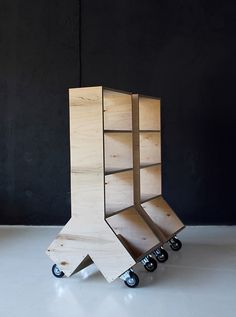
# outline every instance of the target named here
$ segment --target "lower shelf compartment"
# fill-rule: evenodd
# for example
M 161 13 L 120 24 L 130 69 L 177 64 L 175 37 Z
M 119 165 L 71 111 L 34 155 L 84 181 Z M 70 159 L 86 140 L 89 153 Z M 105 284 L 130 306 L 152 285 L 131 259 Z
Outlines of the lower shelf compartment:
M 106 219 L 106 220 L 133 258 L 137 261 L 137 259 L 146 254 L 149 250 L 157 248 L 161 243 L 161 242 L 158 238 L 153 232 L 148 225 L 140 215 L 137 210 L 133 207 L 125 210 Z
M 172 209 L 164 199 L 162 196 L 160 196 L 154 199 L 153 199 L 141 204 L 141 205 L 145 211 L 155 224 L 159 227 L 162 232 L 164 236 L 166 241 L 167 241 L 174 235 L 182 229 L 184 228 L 184 225 Z

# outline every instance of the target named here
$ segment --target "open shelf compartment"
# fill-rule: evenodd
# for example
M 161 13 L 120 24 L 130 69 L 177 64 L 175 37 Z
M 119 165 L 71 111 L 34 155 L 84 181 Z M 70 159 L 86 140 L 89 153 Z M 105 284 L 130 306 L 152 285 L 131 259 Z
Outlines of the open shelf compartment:
M 142 206 L 145 211 L 152 220 L 161 230 L 164 235 L 166 241 L 170 239 L 171 237 L 184 228 L 184 224 L 182 222 L 175 213 L 162 196 L 155 198 L 144 203 L 142 203 Z
M 133 171 L 131 170 L 129 171 L 121 172 L 113 174 L 107 175 L 105 177 L 105 216 L 107 217 L 113 214 L 118 211 L 122 210 L 129 207 L 133 205 Z
M 133 162 L 132 139 L 132 133 L 113 133 L 105 132 L 104 135 L 104 141 L 105 163 L 105 174 L 109 174 L 115 172 L 134 168 L 133 167 Z
M 140 137 L 139 141 L 140 147 L 140 166 L 142 167 L 155 164 L 161 163 L 161 139 L 160 132 L 140 132 Z
M 106 220 L 124 245 L 128 251 L 137 262 L 141 258 L 160 245 L 160 241 L 134 207 L 132 207 L 125 210 L 106 219 Z
M 151 199 L 157 196 L 161 195 L 161 164 L 157 165 L 156 165 L 143 168 L 140 169 L 140 188 L 141 202 Z
M 104 88 L 103 89 L 103 100 L 104 122 L 104 130 L 132 131 L 132 101 L 131 94 L 127 93 L 120 92 Z
M 161 127 L 160 118 L 160 101 L 161 100 L 143 96 L 139 96 L 139 127 L 140 131 L 144 130 L 147 131 L 149 130 L 154 131 L 160 131 L 160 125 Z

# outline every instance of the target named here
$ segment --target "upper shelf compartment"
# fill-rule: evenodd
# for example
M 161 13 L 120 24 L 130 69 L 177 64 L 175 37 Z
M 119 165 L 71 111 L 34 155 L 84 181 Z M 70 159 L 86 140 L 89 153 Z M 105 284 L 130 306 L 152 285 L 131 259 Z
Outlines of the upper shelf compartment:
M 103 91 L 103 96 L 104 118 L 104 130 L 127 131 L 132 131 L 132 103 L 131 94 L 120 92 L 115 91 L 104 88 Z
M 142 131 L 160 131 L 160 99 L 156 99 L 148 97 L 140 96 L 139 97 L 139 129 Z

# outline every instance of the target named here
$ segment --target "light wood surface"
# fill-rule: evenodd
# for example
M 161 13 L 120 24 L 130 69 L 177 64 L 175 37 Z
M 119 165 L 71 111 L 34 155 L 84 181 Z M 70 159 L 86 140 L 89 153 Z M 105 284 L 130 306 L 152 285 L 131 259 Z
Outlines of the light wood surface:
M 128 133 L 106 133 L 108 132 L 104 133 L 105 151 L 105 173 L 108 173 L 121 170 L 124 169 L 129 169 L 133 168 L 132 134 L 133 133 L 126 132 Z
M 71 218 L 48 248 L 47 254 L 68 277 L 94 262 L 109 283 L 114 280 L 155 249 L 159 247 L 177 232 L 183 228 L 183 224 L 161 196 L 156 199 L 156 195 L 161 195 L 161 163 L 161 148 L 160 131 L 160 100 L 143 96 L 133 95 L 116 91 L 101 87 L 88 87 L 69 89 L 70 113 L 70 152 L 71 174 Z
M 160 130 L 160 100 L 147 97 L 143 96 L 139 96 L 139 129 L 142 130 Z
M 147 167 L 140 170 L 140 176 L 141 196 L 141 201 L 144 201 L 151 198 L 161 194 L 161 166 L 159 163 L 159 165 Z
M 72 217 L 63 229 L 49 247 L 47 252 L 50 257 L 68 277 L 93 261 L 108 281 L 111 282 L 125 271 L 136 263 L 113 231 L 104 220 L 104 210 L 105 206 L 104 193 L 104 157 L 103 134 L 103 124 L 102 87 L 92 87 L 88 88 L 70 89 L 70 126 L 71 170 L 71 195 Z M 117 258 L 122 258 L 118 263 Z
M 142 204 L 142 206 L 146 212 L 157 226 L 160 228 L 163 233 L 165 237 L 165 240 L 168 240 L 174 235 L 182 229 L 184 228 L 184 224 L 182 222 L 175 213 L 162 196 L 155 199 L 149 201 Z
M 79 266 L 83 268 L 83 262 L 89 255 L 91 259 L 107 280 L 109 282 L 111 282 L 135 264 L 135 261 L 111 229 L 105 222 L 97 221 L 95 223 L 91 217 L 90 222 L 90 227 L 87 221 L 81 217 L 77 218 L 71 218 L 71 219 L 59 234 L 49 247 L 47 253 L 50 257 L 67 276 L 69 276 L 78 271 Z M 94 214 L 94 218 L 96 218 L 96 214 Z
M 133 205 L 134 204 L 133 199 L 133 170 L 130 171 L 117 173 L 105 176 L 105 212 L 106 216 L 110 215 L 117 211 L 124 209 Z
M 144 220 L 139 214 L 136 209 L 132 207 L 108 218 L 107 217 L 107 221 L 113 229 L 117 235 L 121 235 L 127 242 L 130 249 L 130 253 L 134 255 L 136 259 L 149 250 L 156 247 L 160 244 L 160 240 L 156 236 Z
M 140 132 L 140 163 L 141 167 L 144 166 L 161 162 L 161 147 L 160 132 L 154 132 L 150 133 L 144 132 Z
M 92 211 L 102 217 L 100 210 L 104 209 L 104 175 L 103 171 L 104 167 L 103 156 L 103 114 L 101 105 L 102 103 L 102 87 L 93 87 L 89 88 L 77 88 L 69 90 L 70 111 L 70 148 L 71 170 L 71 197 L 72 215 L 79 215 L 89 217 Z
M 132 105 L 131 94 L 128 94 L 110 90 L 104 89 L 103 93 L 104 103 L 104 130 L 127 130 L 132 131 Z
M 161 156 L 160 105 L 160 100 L 135 94 L 132 95 L 133 111 L 133 139 L 134 175 L 134 198 L 135 208 L 163 244 L 183 228 L 183 224 L 170 207 L 161 196 L 162 192 L 161 186 L 162 182 L 161 167 Z

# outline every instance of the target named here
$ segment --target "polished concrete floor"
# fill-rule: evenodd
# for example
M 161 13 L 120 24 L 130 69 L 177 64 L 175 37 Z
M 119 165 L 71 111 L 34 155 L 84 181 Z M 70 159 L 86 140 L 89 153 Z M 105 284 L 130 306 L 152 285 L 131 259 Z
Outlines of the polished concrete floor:
M 133 289 L 127 288 L 120 279 L 110 284 L 103 278 L 94 265 L 69 278 L 58 279 L 52 276 L 51 271 L 52 262 L 45 254 L 45 250 L 60 229 L 60 227 L 36 227 L 2 226 L 0 230 L 0 257 L 1 263 L 0 278 L 0 316 L 5 317 L 45 317 L 49 316 L 62 317 L 101 317 L 111 316 L 115 317 L 148 316 L 173 317 L 178 316 L 185 317 L 209 317 L 236 316 L 236 227 L 187 227 L 179 236 L 183 243 L 183 248 L 178 252 L 171 251 L 168 246 L 166 248 L 169 252 L 169 260 L 164 264 L 159 264 L 157 270 L 153 273 L 146 272 L 140 263 L 134 267 L 140 278 L 140 287 Z

